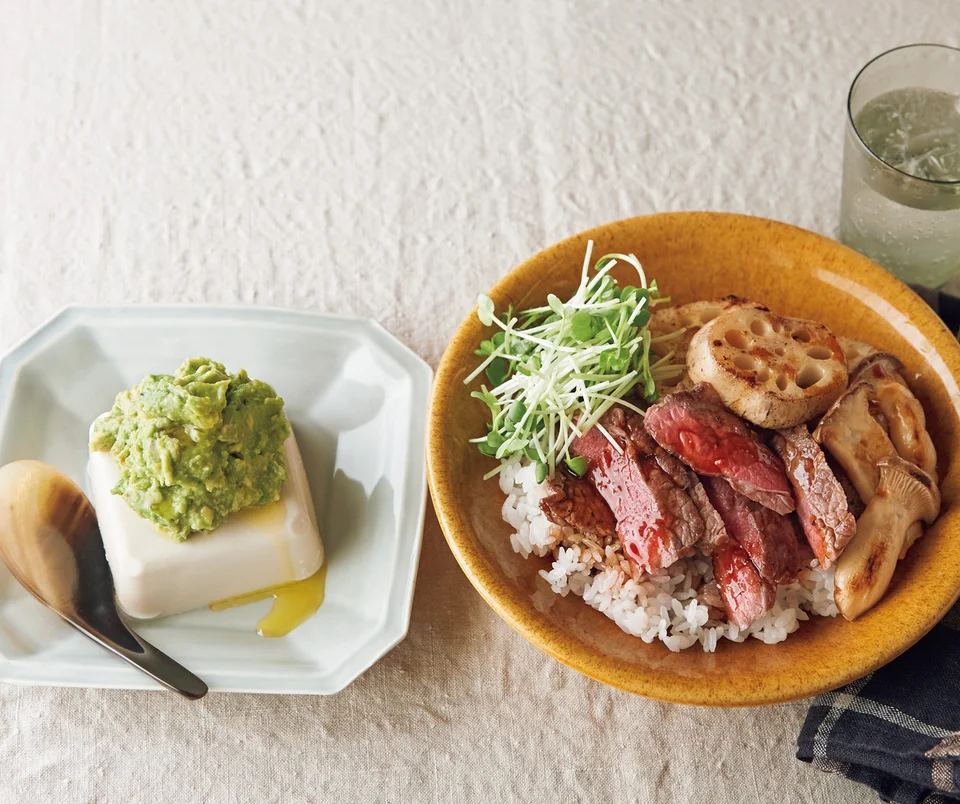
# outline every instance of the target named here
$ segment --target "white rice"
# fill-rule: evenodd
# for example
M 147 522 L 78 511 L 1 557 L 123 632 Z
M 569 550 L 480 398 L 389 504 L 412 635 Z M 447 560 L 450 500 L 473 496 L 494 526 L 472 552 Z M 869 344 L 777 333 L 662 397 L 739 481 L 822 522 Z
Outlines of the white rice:
M 537 484 L 534 465 L 517 459 L 505 463 L 499 475 L 501 489 L 507 496 L 502 508 L 503 519 L 515 530 L 511 537 L 512 548 L 525 558 L 532 554 L 553 559 L 551 569 L 539 572 L 554 593 L 565 596 L 571 592 L 618 624 L 621 629 L 649 643 L 659 639 L 672 651 L 680 651 L 699 642 L 705 652 L 713 652 L 721 638 L 743 643 L 750 635 L 768 644 L 782 642 L 813 614 L 833 617 L 839 613 L 834 601 L 834 570 L 822 570 L 814 559 L 795 584 L 778 587 L 776 603 L 770 611 L 744 631 L 724 620 L 719 592 L 714 580 L 711 560 L 699 554 L 679 561 L 658 573 L 635 576 L 617 538 L 602 544 L 568 527 L 559 527 L 548 521 L 538 505 L 547 492 L 546 484 Z

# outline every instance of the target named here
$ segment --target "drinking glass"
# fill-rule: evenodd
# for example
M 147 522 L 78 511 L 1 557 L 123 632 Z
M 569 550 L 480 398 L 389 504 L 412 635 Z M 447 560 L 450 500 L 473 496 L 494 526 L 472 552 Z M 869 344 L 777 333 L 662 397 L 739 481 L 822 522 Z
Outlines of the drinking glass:
M 842 242 L 878 262 L 908 284 L 937 289 L 960 273 L 960 50 L 943 45 L 919 44 L 896 48 L 878 56 L 861 69 L 852 84 L 848 97 L 839 236 Z

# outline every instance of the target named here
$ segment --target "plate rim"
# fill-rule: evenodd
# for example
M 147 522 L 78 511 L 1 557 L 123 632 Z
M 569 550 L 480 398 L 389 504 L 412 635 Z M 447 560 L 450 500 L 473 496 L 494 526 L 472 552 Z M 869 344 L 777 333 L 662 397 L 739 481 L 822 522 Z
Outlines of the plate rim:
M 411 382 L 411 413 L 406 430 L 409 445 L 404 463 L 404 500 L 416 500 L 416 508 L 409 513 L 409 529 L 398 516 L 397 579 L 394 596 L 387 599 L 388 611 L 365 645 L 382 638 L 382 643 L 365 651 L 362 644 L 355 654 L 357 662 L 329 675 L 305 673 L 296 676 L 258 675 L 246 666 L 243 672 L 204 673 L 211 692 L 240 693 L 334 695 L 348 686 L 405 639 L 409 631 L 422 546 L 428 491 L 428 484 L 422 446 L 426 443 L 427 411 L 434 372 L 431 366 L 414 350 L 374 318 L 250 304 L 131 303 L 127 304 L 69 304 L 61 307 L 5 350 L 0 358 L 0 432 L 5 430 L 13 402 L 11 391 L 25 360 L 43 351 L 90 315 L 111 314 L 120 318 L 135 311 L 149 315 L 185 315 L 195 319 L 204 315 L 274 318 L 281 326 L 284 319 L 297 319 L 305 324 L 338 323 L 355 328 L 354 338 L 364 333 L 371 338 L 371 346 L 389 354 L 390 349 L 399 350 L 401 367 Z M 0 656 L 0 682 L 22 686 L 33 686 L 164 691 L 158 683 L 119 662 L 101 669 L 81 669 L 67 664 L 68 677 L 57 676 L 57 662 L 38 662 Z M 409 546 L 403 544 L 405 530 L 413 530 Z M 135 327 L 136 322 L 122 322 Z

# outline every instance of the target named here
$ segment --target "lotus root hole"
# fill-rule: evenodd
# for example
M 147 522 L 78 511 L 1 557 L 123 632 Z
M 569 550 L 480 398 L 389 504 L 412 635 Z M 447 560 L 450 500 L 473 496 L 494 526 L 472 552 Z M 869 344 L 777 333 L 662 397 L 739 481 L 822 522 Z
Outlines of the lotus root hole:
M 774 350 L 775 354 L 782 357 L 786 355 L 786 350 L 785 348 L 781 346 L 782 347 L 776 347 Z
M 736 330 L 728 330 L 724 337 L 725 341 L 731 346 L 737 349 L 743 349 L 747 348 L 747 340 L 744 333 Z
M 781 391 L 786 391 L 788 384 L 788 378 L 783 374 L 779 374 L 776 379 L 776 384 L 777 388 Z
M 693 326 L 696 322 L 688 315 L 685 314 L 680 317 L 680 323 L 682 327 L 687 328 Z
M 739 354 L 734 359 L 734 364 L 739 368 L 745 371 L 757 371 L 757 361 L 753 356 L 746 354 Z
M 816 360 L 826 360 L 832 358 L 833 354 L 831 350 L 823 346 L 818 345 L 811 347 L 807 350 L 807 355 Z
M 763 365 L 759 369 L 757 373 L 758 380 L 761 382 L 765 382 L 770 379 L 772 373 L 768 366 Z
M 800 329 L 792 334 L 792 338 L 796 341 L 806 343 L 810 342 L 811 338 L 811 334 L 805 329 Z
M 753 333 L 759 336 L 765 336 L 771 328 L 767 321 L 756 319 L 751 322 L 750 328 Z
M 774 319 L 772 323 L 772 329 L 774 333 L 780 333 L 783 329 L 783 325 L 779 319 Z
M 808 388 L 814 385 L 823 378 L 825 373 L 823 368 L 818 365 L 806 365 L 798 374 L 796 380 L 798 387 L 802 389 Z
M 718 317 L 721 311 L 720 310 L 711 308 L 703 311 L 700 318 L 701 322 L 705 324 L 713 320 Z

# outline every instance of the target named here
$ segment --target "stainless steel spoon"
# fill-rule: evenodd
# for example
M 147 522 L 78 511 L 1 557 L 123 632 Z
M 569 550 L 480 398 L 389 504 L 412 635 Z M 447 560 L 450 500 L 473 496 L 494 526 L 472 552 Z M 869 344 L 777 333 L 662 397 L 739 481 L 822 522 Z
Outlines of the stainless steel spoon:
M 113 578 L 107 561 L 95 512 L 82 490 L 55 468 L 37 461 L 18 461 L 0 468 L 0 555 L 12 574 L 32 595 L 83 634 L 144 672 L 164 686 L 191 699 L 202 698 L 209 690 L 203 681 L 137 635 L 116 605 Z

